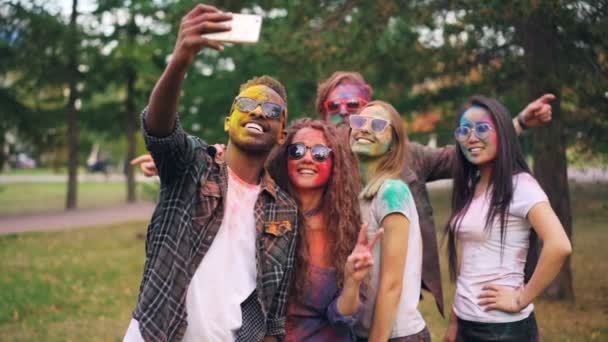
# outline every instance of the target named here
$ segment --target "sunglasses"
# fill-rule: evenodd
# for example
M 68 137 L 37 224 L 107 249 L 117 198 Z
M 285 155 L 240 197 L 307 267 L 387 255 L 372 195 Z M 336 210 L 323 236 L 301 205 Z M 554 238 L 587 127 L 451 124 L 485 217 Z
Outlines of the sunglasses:
M 359 97 L 354 97 L 350 98 L 344 98 L 324 101 L 324 107 L 327 114 L 333 114 L 339 112 L 341 107 L 345 106 L 346 111 L 349 113 L 355 113 L 359 112 L 360 108 L 364 106 L 368 102 L 364 99 Z
M 483 122 L 479 122 L 474 125 L 474 127 L 464 126 L 460 126 L 455 129 L 454 134 L 456 141 L 463 142 L 467 140 L 472 132 L 475 131 L 475 136 L 479 139 L 484 140 L 488 138 L 490 134 L 494 129 L 489 123 Z
M 260 105 L 265 116 L 271 119 L 275 120 L 279 120 L 284 110 L 283 106 L 272 102 L 260 101 L 247 97 L 237 97 L 234 104 L 239 111 L 248 113 L 252 111 L 259 105 Z
M 319 162 L 322 162 L 328 159 L 329 156 L 332 149 L 324 145 L 319 144 L 309 147 L 302 143 L 297 143 L 293 144 L 290 144 L 287 148 L 288 157 L 293 160 L 298 160 L 304 157 L 308 149 L 310 149 L 312 154 L 313 159 Z
M 371 123 L 371 130 L 376 133 L 381 133 L 390 125 L 389 121 L 384 119 L 371 117 L 367 116 L 357 115 L 351 115 L 349 118 L 350 127 L 353 129 L 361 129 L 367 126 L 370 121 Z

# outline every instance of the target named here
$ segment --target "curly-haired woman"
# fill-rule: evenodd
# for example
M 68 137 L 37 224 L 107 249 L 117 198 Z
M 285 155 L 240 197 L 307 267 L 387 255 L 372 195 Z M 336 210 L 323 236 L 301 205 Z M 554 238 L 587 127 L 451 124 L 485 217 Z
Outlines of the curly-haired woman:
M 287 130 L 286 143 L 276 148 L 268 159 L 267 169 L 279 186 L 287 190 L 297 200 L 304 222 L 298 242 L 295 279 L 288 305 L 286 332 L 286 341 L 353 341 L 352 329 L 361 305 L 361 285 L 365 283 L 373 261 L 370 251 L 383 232 L 376 233 L 367 244 L 367 229 L 361 225 L 358 197 L 360 185 L 356 158 L 344 141 L 346 133 L 322 121 L 307 119 L 301 119 L 294 122 Z

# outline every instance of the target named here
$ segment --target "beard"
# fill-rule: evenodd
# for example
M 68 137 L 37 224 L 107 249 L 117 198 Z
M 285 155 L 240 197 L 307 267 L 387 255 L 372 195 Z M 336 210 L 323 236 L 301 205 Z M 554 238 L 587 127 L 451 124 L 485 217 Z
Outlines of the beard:
M 231 136 L 230 141 L 237 149 L 242 151 L 254 157 L 266 157 L 272 149 L 276 144 L 275 140 L 269 141 L 264 141 L 264 140 L 256 142 L 245 142 L 236 137 Z

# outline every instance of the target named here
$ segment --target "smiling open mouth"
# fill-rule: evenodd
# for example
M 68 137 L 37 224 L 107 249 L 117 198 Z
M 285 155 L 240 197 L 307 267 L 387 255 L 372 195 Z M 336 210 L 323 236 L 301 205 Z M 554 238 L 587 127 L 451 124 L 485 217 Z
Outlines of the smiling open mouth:
M 374 142 L 371 140 L 366 138 L 360 137 L 359 137 L 355 139 L 357 143 L 364 144 L 371 144 Z
M 302 175 L 315 175 L 317 172 L 315 170 L 308 168 L 300 168 L 302 169 L 298 169 L 298 173 Z
M 260 125 L 256 123 L 250 122 L 246 124 L 245 127 L 248 131 L 256 133 L 264 133 L 264 130 L 261 125 Z

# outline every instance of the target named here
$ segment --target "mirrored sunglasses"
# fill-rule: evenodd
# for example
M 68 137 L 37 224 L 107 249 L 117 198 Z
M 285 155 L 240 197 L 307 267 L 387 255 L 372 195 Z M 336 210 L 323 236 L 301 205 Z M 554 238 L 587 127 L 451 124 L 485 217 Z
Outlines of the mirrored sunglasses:
M 284 112 L 284 108 L 280 105 L 272 102 L 262 101 L 258 101 L 254 99 L 247 97 L 237 97 L 235 100 L 235 106 L 239 111 L 248 113 L 252 111 L 259 105 L 260 105 L 265 116 L 271 119 L 278 120 Z
M 297 143 L 293 144 L 290 144 L 287 149 L 288 157 L 293 160 L 298 160 L 304 157 L 307 152 L 310 148 L 313 159 L 320 162 L 327 160 L 329 156 L 332 149 L 324 145 L 320 144 L 315 145 L 311 147 L 307 146 L 302 143 Z

